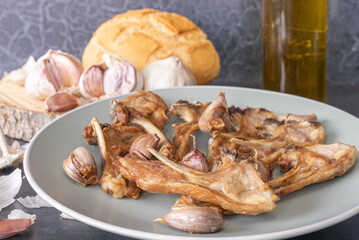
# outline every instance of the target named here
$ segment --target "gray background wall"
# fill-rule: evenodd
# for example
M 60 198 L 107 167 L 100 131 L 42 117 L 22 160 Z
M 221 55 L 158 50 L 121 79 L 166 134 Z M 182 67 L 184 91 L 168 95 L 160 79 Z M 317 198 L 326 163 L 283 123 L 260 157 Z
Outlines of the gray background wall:
M 206 32 L 210 40 L 212 40 L 220 56 L 222 68 L 219 77 L 212 83 L 261 88 L 261 47 L 261 0 L 150 0 L 108 0 L 104 1 L 42 0 L 0 0 L 0 73 L 12 70 L 22 65 L 30 54 L 36 58 L 42 55 L 49 49 L 59 49 L 81 58 L 82 52 L 93 32 L 104 21 L 119 13 L 132 9 L 147 7 L 178 13 L 188 17 Z M 328 84 L 334 85 L 359 86 L 359 25 L 358 21 L 359 1 L 355 0 L 328 0 L 327 78 Z

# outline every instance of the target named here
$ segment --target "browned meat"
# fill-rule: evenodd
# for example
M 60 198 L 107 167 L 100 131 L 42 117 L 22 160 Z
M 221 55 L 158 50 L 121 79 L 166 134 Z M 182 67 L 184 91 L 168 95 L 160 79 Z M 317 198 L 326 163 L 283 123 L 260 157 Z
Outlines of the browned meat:
M 190 103 L 187 101 L 180 100 L 172 104 L 170 110 L 170 114 L 176 116 L 180 118 L 186 122 L 193 122 L 198 123 L 198 121 L 204 111 L 210 103 L 199 103 L 201 102 L 195 103 Z
M 222 160 L 223 164 L 221 170 L 215 172 L 203 173 L 177 164 L 166 158 L 153 149 L 148 149 L 161 161 L 152 161 L 141 159 L 137 155 L 131 154 L 121 157 L 114 163 L 121 172 L 125 178 L 135 182 L 142 189 L 150 192 L 163 193 L 176 193 L 183 194 L 204 202 L 208 202 L 214 204 L 238 214 L 243 214 L 254 215 L 265 212 L 272 211 L 276 206 L 275 202 L 279 199 L 272 191 L 267 184 L 264 183 L 256 169 L 247 160 L 236 161 L 237 154 L 226 151 L 222 152 L 223 156 Z
M 100 149 L 102 165 L 102 175 L 100 179 L 100 183 L 103 190 L 115 198 L 122 198 L 126 196 L 136 199 L 139 197 L 140 190 L 133 181 L 131 182 L 124 178 L 118 169 L 114 168 L 112 164 L 115 158 L 121 154 L 127 154 L 132 143 L 135 139 L 143 133 L 142 129 L 130 126 L 124 126 L 110 125 L 102 129 L 97 119 L 93 118 L 90 123 L 92 130 L 92 134 L 90 135 L 97 137 L 97 143 Z
M 327 181 L 335 177 L 345 174 L 355 163 L 358 155 L 358 152 L 354 146 L 350 146 L 342 143 L 336 143 L 328 145 L 319 144 L 309 147 L 287 149 L 283 155 L 279 158 L 278 163 L 282 170 L 286 171 L 286 173 L 279 177 L 268 182 L 268 184 L 274 191 L 277 195 L 285 195 L 311 184 Z
M 111 114 L 113 123 L 121 122 L 126 125 L 128 120 L 128 115 L 122 107 L 124 106 L 128 109 L 135 110 L 153 123 L 160 129 L 163 129 L 166 122 L 169 117 L 167 115 L 168 108 L 165 102 L 157 95 L 150 91 L 138 91 L 132 95 L 123 99 L 122 101 L 115 100 L 111 102 L 110 114 Z M 121 104 L 119 105 L 119 101 Z
M 261 126 L 264 120 L 268 118 L 275 118 L 274 113 L 263 108 L 246 108 L 242 110 L 240 107 L 230 106 L 229 111 L 230 116 L 232 123 L 232 127 L 237 131 L 238 135 L 244 138 L 263 138 L 263 136 L 259 133 L 257 128 Z

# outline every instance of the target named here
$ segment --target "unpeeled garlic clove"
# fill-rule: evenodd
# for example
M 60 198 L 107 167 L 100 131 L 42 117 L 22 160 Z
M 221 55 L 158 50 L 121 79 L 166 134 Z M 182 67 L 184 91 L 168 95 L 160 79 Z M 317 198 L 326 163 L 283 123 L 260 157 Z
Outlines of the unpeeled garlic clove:
M 25 88 L 27 93 L 32 96 L 38 99 L 43 100 L 50 95 L 54 94 L 59 88 L 58 80 L 56 78 L 53 72 L 48 59 L 38 60 L 38 61 L 33 69 L 26 78 L 25 83 Z
M 210 171 L 210 168 L 207 160 L 204 154 L 199 151 L 196 145 L 195 139 L 193 136 L 193 151 L 192 151 L 184 156 L 182 160 L 178 163 L 180 164 L 195 170 L 202 172 L 206 172 L 206 173 Z
M 17 234 L 24 231 L 25 230 L 32 224 L 32 220 L 30 219 L 0 219 L 0 239 L 3 239 L 8 238 Z
M 103 70 L 101 66 L 102 65 L 92 65 L 83 72 L 80 78 L 78 86 L 82 96 L 88 99 L 99 97 L 105 94 L 103 88 Z
M 43 100 L 57 91 L 65 87 L 69 87 L 77 84 L 79 77 L 82 72 L 82 67 L 79 62 L 74 56 L 57 51 L 49 50 L 46 54 L 39 58 L 34 67 L 27 76 L 25 80 L 25 88 L 28 94 L 38 99 Z
M 143 134 L 135 139 L 130 148 L 130 153 L 136 153 L 139 157 L 143 158 L 150 159 L 152 155 L 147 149 L 147 146 L 149 146 L 153 148 L 155 148 L 159 142 L 160 139 L 154 135 L 152 134 Z
M 182 207 L 174 209 L 172 211 L 162 218 L 157 219 L 154 221 L 159 221 L 166 224 L 170 225 L 172 227 L 186 231 L 192 233 L 210 233 L 215 232 L 219 230 L 223 227 L 224 223 L 223 216 L 218 210 L 210 207 L 198 206 L 185 206 L 187 207 Z
M 83 147 L 78 147 L 72 152 L 68 158 L 64 160 L 63 164 L 63 168 L 67 175 L 74 180 L 84 186 L 97 184 L 98 180 L 98 175 L 96 163 L 90 151 Z
M 73 109 L 80 105 L 78 98 L 66 92 L 57 92 L 53 94 L 46 98 L 45 103 L 49 111 L 54 112 L 61 112 Z
M 184 86 L 196 85 L 197 84 L 196 80 L 194 76 L 183 64 L 178 57 L 168 57 L 168 58 L 156 61 L 152 63 L 143 69 L 142 72 L 144 79 L 144 90 L 150 90 L 162 88 L 167 88 L 171 87 Z
M 112 62 L 110 67 L 105 71 L 103 78 L 103 90 L 106 95 L 113 94 L 124 94 L 129 93 L 133 91 L 142 90 L 143 86 L 143 78 L 141 73 L 130 63 L 126 61 L 118 61 L 116 62 Z
M 198 122 L 200 130 L 208 134 L 214 134 L 217 132 L 227 132 L 229 131 L 231 126 L 231 122 L 227 106 L 225 95 L 222 91 L 218 96 L 205 110 L 202 114 Z
M 59 51 L 49 50 L 49 57 L 52 61 L 55 66 L 60 73 L 62 78 L 64 88 L 65 87 L 67 87 L 76 86 L 83 71 L 83 68 L 81 63 L 77 58 L 70 54 Z

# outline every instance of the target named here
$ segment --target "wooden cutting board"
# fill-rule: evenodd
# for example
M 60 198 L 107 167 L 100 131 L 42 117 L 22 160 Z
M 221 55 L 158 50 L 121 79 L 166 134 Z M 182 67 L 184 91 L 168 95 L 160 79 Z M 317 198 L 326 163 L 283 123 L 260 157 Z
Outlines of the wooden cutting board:
M 27 94 L 24 87 L 12 82 L 0 80 L 0 124 L 6 136 L 17 139 L 28 141 L 45 125 L 61 114 L 55 114 L 47 111 L 44 101 L 36 99 Z

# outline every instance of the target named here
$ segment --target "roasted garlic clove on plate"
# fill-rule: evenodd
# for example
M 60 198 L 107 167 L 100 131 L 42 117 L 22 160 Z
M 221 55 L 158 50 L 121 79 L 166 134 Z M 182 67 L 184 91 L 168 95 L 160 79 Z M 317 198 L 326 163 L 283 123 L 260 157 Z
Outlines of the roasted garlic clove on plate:
M 150 159 L 152 155 L 147 149 L 148 146 L 150 146 L 155 149 L 160 140 L 156 135 L 150 134 L 144 134 L 140 136 L 136 138 L 136 139 L 132 144 L 130 148 L 130 153 L 136 153 L 139 157 L 143 158 Z
M 72 152 L 68 158 L 64 160 L 63 164 L 63 168 L 67 175 L 74 180 L 84 186 L 97 184 L 98 180 L 98 176 L 97 167 L 93 156 L 90 151 L 83 147 L 78 147 Z
M 158 221 L 167 224 L 172 227 L 193 233 L 210 233 L 215 232 L 219 230 L 223 227 L 224 223 L 223 216 L 217 209 L 209 207 L 200 206 L 187 206 L 185 207 L 173 208 L 172 211 L 162 218 L 155 219 L 154 221 Z
M 218 96 L 205 110 L 202 114 L 198 122 L 200 130 L 208 134 L 214 134 L 217 132 L 227 132 L 229 131 L 231 126 L 231 122 L 227 106 L 225 95 L 222 91 Z

